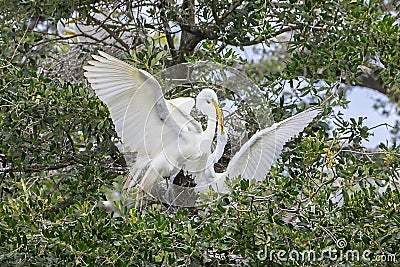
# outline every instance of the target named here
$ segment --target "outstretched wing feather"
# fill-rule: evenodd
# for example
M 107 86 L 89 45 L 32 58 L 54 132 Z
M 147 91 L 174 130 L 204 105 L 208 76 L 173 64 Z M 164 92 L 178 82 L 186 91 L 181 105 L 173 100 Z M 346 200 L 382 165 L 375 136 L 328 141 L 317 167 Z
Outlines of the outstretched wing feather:
M 285 143 L 300 133 L 312 120 L 321 110 L 318 108 L 311 108 L 294 116 L 284 120 L 258 132 L 251 137 L 240 149 L 231 160 L 227 168 L 226 173 L 228 177 L 237 177 L 240 175 L 245 179 L 251 179 L 260 180 L 264 179 L 271 166 L 276 162 L 279 157 Z
M 182 97 L 166 100 L 166 103 L 170 113 L 174 119 L 181 129 L 185 129 L 192 132 L 200 133 L 203 131 L 201 124 L 194 119 L 190 114 L 190 113 L 193 108 L 195 104 L 195 100 L 190 97 Z
M 148 73 L 138 69 L 103 52 L 99 52 L 100 56 L 96 55 L 92 56 L 95 60 L 88 61 L 91 66 L 85 66 L 85 75 L 98 96 L 108 107 L 116 130 L 126 147 L 138 152 L 140 156 L 147 156 L 152 159 L 162 148 L 162 141 L 172 141 L 178 137 L 179 128 L 173 120 L 167 120 L 169 113 L 159 83 Z

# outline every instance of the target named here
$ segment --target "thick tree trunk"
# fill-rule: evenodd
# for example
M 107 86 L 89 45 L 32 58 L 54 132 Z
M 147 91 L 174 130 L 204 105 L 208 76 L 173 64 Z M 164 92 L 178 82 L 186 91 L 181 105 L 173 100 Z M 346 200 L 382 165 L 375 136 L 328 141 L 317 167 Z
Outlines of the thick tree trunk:
M 199 33 L 195 34 L 189 31 L 190 27 L 195 25 L 195 0 L 184 0 L 182 4 L 182 11 L 183 11 L 181 27 L 182 30 L 180 43 L 179 47 L 179 51 L 177 57 L 177 63 L 181 63 L 185 61 L 184 56 L 187 54 L 193 54 L 196 47 L 200 41 L 205 38 Z

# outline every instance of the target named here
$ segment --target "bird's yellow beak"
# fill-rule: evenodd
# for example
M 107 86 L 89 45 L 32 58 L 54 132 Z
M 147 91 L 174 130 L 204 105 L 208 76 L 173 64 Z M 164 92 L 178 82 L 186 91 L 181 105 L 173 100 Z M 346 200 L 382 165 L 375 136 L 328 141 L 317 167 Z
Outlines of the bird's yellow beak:
M 223 116 L 221 111 L 219 107 L 217 102 L 213 99 L 212 101 L 216 110 L 218 117 L 219 124 L 221 128 L 221 134 L 224 134 L 225 133 L 223 120 Z

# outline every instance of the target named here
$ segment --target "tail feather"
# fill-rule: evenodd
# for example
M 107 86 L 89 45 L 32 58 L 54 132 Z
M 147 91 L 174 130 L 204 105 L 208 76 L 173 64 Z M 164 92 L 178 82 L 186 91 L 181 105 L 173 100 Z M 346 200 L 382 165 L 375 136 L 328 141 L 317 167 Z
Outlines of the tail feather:
M 136 196 L 136 203 L 135 205 L 136 209 L 141 209 L 143 200 L 146 195 L 152 195 L 151 191 L 153 187 L 157 181 L 159 175 L 157 171 L 153 168 L 151 166 L 146 169 L 147 170 L 143 170 L 139 173 L 141 174 L 139 178 L 139 179 L 134 180 L 136 181 L 135 185 L 138 185 L 138 189 Z

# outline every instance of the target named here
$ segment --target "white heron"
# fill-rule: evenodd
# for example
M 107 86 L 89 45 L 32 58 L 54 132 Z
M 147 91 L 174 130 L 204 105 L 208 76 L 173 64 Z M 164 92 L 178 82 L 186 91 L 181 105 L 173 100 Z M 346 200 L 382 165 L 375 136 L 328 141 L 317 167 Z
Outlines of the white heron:
M 194 98 L 178 98 L 165 101 L 160 85 L 155 78 L 145 71 L 138 69 L 103 52 L 99 52 L 100 56 L 92 55 L 95 60 L 89 61 L 90 66 L 85 66 L 85 75 L 98 96 L 108 107 L 117 133 L 126 147 L 138 153 L 135 165 L 132 170 L 133 178 L 126 183 L 127 188 L 140 180 L 139 187 L 146 192 L 150 192 L 152 187 L 160 177 L 173 177 L 182 169 L 188 172 L 198 173 L 205 168 L 208 158 L 216 153 L 211 154 L 211 147 L 214 137 L 218 118 L 221 131 L 224 131 L 222 116 L 218 103 L 217 93 L 210 89 L 204 89 L 196 97 L 196 108 L 207 117 L 207 128 L 203 131 L 201 125 L 188 114 L 194 105 Z M 222 152 L 217 155 L 222 156 Z
M 227 138 L 223 123 L 223 119 L 215 92 L 209 89 L 201 90 L 196 99 L 196 108 L 207 117 L 207 128 L 203 131 L 201 125 L 193 118 L 189 114 L 194 105 L 194 98 L 179 98 L 165 101 L 160 85 L 155 78 L 145 71 L 138 69 L 103 52 L 99 52 L 100 56 L 93 55 L 94 60 L 89 62 L 90 66 L 85 66 L 85 75 L 98 96 L 108 107 L 117 132 L 125 145 L 138 153 L 137 159 L 133 171 L 134 183 L 140 180 L 139 185 L 141 190 L 149 192 L 160 177 L 173 177 L 182 169 L 196 176 L 197 191 L 207 190 L 211 184 L 214 190 L 221 192 L 227 192 L 225 181 L 227 177 L 233 178 L 240 176 L 244 179 L 262 180 L 279 157 L 285 143 L 302 131 L 321 110 L 317 108 L 311 108 L 260 131 L 253 135 L 239 150 L 233 157 L 224 173 L 215 173 L 214 164 L 221 158 Z M 216 149 L 212 153 L 211 148 L 218 122 Z M 133 186 L 128 180 L 127 186 Z

